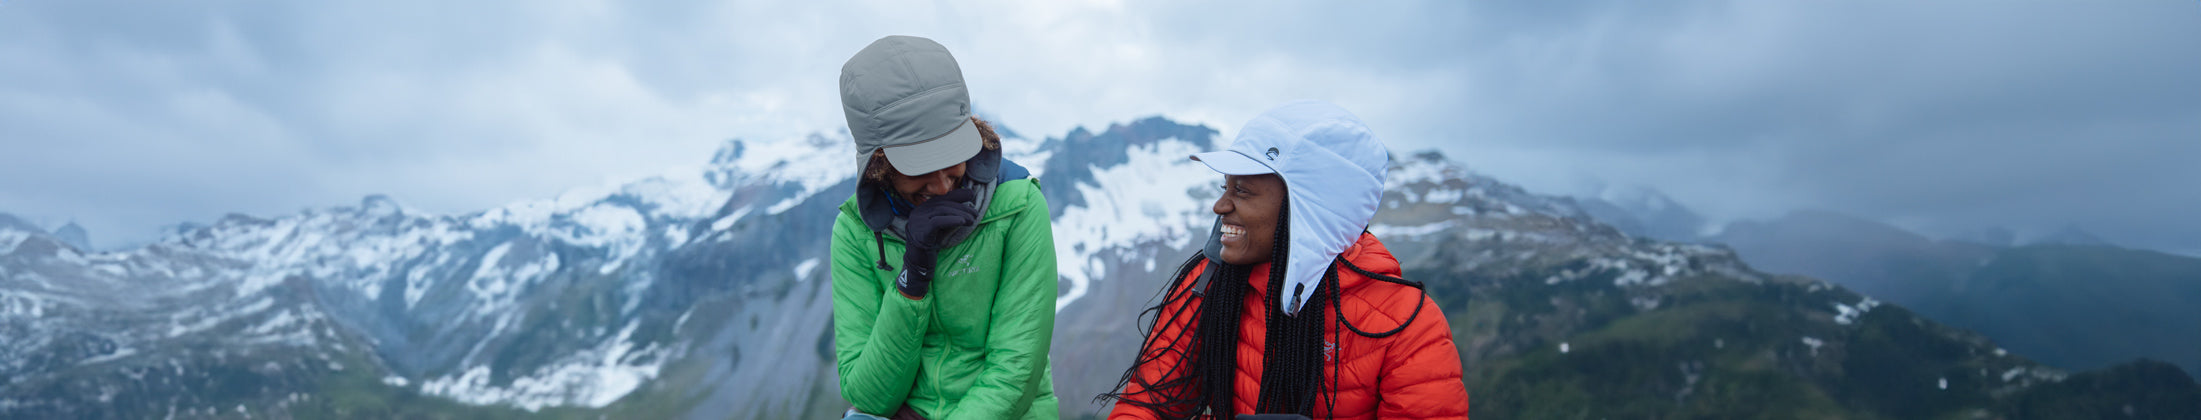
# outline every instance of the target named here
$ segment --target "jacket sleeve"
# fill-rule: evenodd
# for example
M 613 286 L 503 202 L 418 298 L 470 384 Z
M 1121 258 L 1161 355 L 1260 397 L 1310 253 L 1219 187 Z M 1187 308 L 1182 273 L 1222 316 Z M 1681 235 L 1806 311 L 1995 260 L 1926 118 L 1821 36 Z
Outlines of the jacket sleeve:
M 1453 340 L 1448 322 L 1436 303 L 1425 294 L 1410 292 L 1421 300 L 1419 317 L 1387 352 L 1381 374 L 1380 402 L 1377 418 L 1466 419 L 1468 415 L 1468 396 L 1464 385 L 1460 356 Z
M 945 419 L 1004 419 L 1020 417 L 1044 390 L 1054 325 L 1059 280 L 1047 204 L 1034 189 L 1028 207 L 1004 223 L 1010 228 L 1003 249 L 1001 282 L 990 309 L 984 364 L 973 385 L 955 407 L 941 417 Z M 1049 412 L 1043 417 L 1053 417 L 1056 413 Z
M 1198 309 L 1192 302 L 1196 298 L 1186 295 L 1185 301 L 1168 302 L 1145 338 L 1139 354 L 1134 360 L 1146 360 L 1148 355 L 1154 356 L 1151 361 L 1137 367 L 1136 376 L 1124 386 L 1123 399 L 1150 403 L 1160 398 L 1147 390 L 1143 384 L 1156 383 L 1171 379 L 1175 375 L 1165 370 L 1177 365 L 1190 349 L 1189 337 L 1183 342 L 1177 341 L 1193 314 L 1185 313 L 1174 317 L 1169 314 Z M 1157 420 L 1161 416 L 1148 409 L 1120 400 L 1114 406 L 1108 418 L 1112 420 Z M 1185 279 L 1180 279 L 1181 288 L 1193 288 L 1191 279 L 1198 277 L 1205 269 L 1204 265 L 1189 271 Z M 1178 296 L 1186 291 L 1179 289 L 1168 292 L 1166 296 Z
M 931 298 L 912 300 L 887 290 L 885 277 L 893 272 L 875 267 L 877 245 L 869 229 L 854 216 L 844 213 L 835 222 L 831 251 L 834 339 L 841 393 L 859 412 L 889 416 L 903 405 L 920 370 L 918 356 L 924 333 L 932 315 Z

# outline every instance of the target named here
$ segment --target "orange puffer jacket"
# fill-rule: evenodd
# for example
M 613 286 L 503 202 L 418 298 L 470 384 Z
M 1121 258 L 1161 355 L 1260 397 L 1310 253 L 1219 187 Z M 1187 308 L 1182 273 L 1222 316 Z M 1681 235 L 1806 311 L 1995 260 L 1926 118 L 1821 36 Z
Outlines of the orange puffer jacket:
M 1373 279 L 1339 266 L 1340 310 L 1355 328 L 1374 334 L 1395 329 L 1411 316 L 1415 319 L 1409 327 L 1386 338 L 1369 338 L 1344 330 L 1333 320 L 1326 322 L 1325 346 L 1337 349 L 1326 354 L 1323 375 L 1337 374 L 1335 414 L 1325 406 L 1314 407 L 1314 418 L 1365 419 L 1467 419 L 1468 405 L 1460 361 L 1447 320 L 1436 304 L 1415 288 Z M 1252 292 L 1246 297 L 1238 341 L 1235 400 L 1237 412 L 1252 413 L 1259 397 L 1266 334 L 1265 302 L 1269 302 L 1267 264 L 1251 269 Z M 1396 277 L 1402 272 L 1396 259 L 1373 235 L 1364 233 L 1340 257 L 1369 272 Z M 1139 368 L 1143 381 L 1132 381 L 1124 391 L 1128 398 L 1151 398 L 1139 384 L 1163 381 L 1164 367 L 1174 365 L 1177 360 L 1159 360 Z M 1113 420 L 1156 419 L 1156 414 L 1119 400 L 1109 418 Z M 1156 337 L 1174 337 L 1185 325 L 1181 322 L 1157 327 Z M 1153 346 L 1186 348 L 1189 344 L 1164 339 L 1154 340 Z M 1164 307 L 1164 313 L 1176 312 L 1179 306 L 1198 302 L 1198 296 Z M 1205 267 L 1193 269 L 1179 287 L 1189 287 Z M 1159 348 L 1148 348 L 1142 354 L 1156 353 Z

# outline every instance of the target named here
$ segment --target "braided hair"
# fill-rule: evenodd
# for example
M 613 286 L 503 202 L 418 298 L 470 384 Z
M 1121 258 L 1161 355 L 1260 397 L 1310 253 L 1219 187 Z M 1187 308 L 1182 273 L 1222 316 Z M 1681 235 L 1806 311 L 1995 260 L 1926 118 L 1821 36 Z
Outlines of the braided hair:
M 1133 364 L 1121 375 L 1113 391 L 1095 396 L 1095 402 L 1114 400 L 1149 411 L 1163 419 L 1232 418 L 1236 415 L 1235 388 L 1238 337 L 1253 265 L 1231 264 L 1196 254 L 1180 265 L 1158 304 L 1141 311 L 1142 343 Z M 1272 306 L 1276 299 L 1259 299 L 1268 325 L 1261 383 L 1255 406 L 1258 413 L 1296 413 L 1312 417 L 1318 403 L 1334 416 L 1338 370 L 1326 347 L 1340 341 L 1324 333 L 1351 331 L 1363 337 L 1384 338 L 1404 330 L 1417 317 L 1422 307 L 1394 330 L 1371 333 L 1357 328 L 1342 316 L 1337 268 L 1339 264 L 1370 278 L 1422 289 L 1422 284 L 1364 270 L 1339 257 L 1329 266 L 1313 294 L 1296 315 Z M 1283 268 L 1288 267 L 1290 200 L 1282 205 L 1272 246 L 1267 289 L 1273 294 L 1301 292 L 1283 290 L 1286 278 Z M 1139 376 L 1140 367 L 1162 363 L 1163 356 L 1175 356 L 1175 363 L 1162 368 L 1158 379 Z M 1186 286 L 1191 271 L 1206 263 L 1211 281 Z M 1166 338 L 1156 334 L 1163 325 L 1187 325 Z M 1143 389 L 1137 393 L 1125 393 L 1135 380 Z M 1337 323 L 1339 328 L 1324 329 L 1326 321 Z
M 1096 401 L 1113 399 L 1152 411 L 1161 418 L 1182 419 L 1206 416 L 1226 419 L 1238 414 L 1234 405 L 1238 339 L 1243 315 L 1251 289 L 1250 278 L 1255 265 L 1232 264 L 1195 255 L 1181 265 L 1159 303 L 1142 311 L 1142 349 L 1132 366 L 1122 374 L 1114 391 L 1099 395 Z M 1311 415 L 1314 398 L 1322 388 L 1324 302 L 1334 301 L 1336 290 L 1319 288 L 1298 315 L 1288 315 L 1273 305 L 1274 299 L 1258 299 L 1269 324 L 1257 412 L 1294 412 Z M 1267 289 L 1273 294 L 1298 292 L 1283 290 L 1290 238 L 1288 199 L 1281 208 L 1271 251 Z M 1142 366 L 1158 363 L 1164 355 L 1175 355 L 1176 363 L 1165 368 L 1157 381 L 1137 375 Z M 1185 284 L 1192 269 L 1207 263 L 1211 281 L 1189 287 Z M 1160 326 L 1182 324 L 1192 328 L 1178 328 L 1173 336 L 1163 337 L 1156 334 Z M 1129 394 L 1122 392 L 1135 380 L 1144 390 Z

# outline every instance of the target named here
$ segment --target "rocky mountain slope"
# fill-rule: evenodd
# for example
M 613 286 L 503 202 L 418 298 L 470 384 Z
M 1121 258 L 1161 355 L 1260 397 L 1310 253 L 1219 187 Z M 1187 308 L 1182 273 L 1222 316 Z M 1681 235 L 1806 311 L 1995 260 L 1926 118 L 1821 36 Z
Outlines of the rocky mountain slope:
M 1825 212 L 1798 212 L 1776 220 L 1735 223 L 1708 240 L 1730 245 L 1748 262 L 1767 271 L 1806 275 L 1827 279 L 1871 296 L 1909 307 L 1937 321 L 1986 334 L 2011 349 L 2065 369 L 2100 369 L 2143 357 L 2180 364 L 2190 373 L 2201 372 L 2201 324 L 2182 321 L 2201 317 L 2201 264 L 2201 259 L 2152 251 L 2121 248 L 2096 241 L 2056 240 L 2089 235 L 2069 229 L 2025 245 L 1936 240 L 1881 223 Z
M 758 418 L 831 417 L 843 409 L 833 374 L 826 240 L 835 207 L 854 190 L 846 137 L 820 134 L 801 138 L 728 141 L 703 167 L 461 215 L 425 214 L 384 198 L 270 218 L 237 215 L 175 232 L 152 246 L 116 252 L 86 252 L 25 224 L 0 224 L 1 417 L 482 417 Z M 2192 408 L 2192 378 L 2145 364 L 2070 376 L 1999 349 L 1977 335 L 1953 330 L 1817 280 L 1758 274 L 1721 248 L 1632 239 L 1590 219 L 1571 199 L 1541 196 L 1465 170 L 1434 153 L 1395 154 L 1383 210 L 1373 228 L 1446 309 L 1459 340 L 1477 415 L 1548 417 L 1768 416 L 1911 417 L 2084 411 L 2125 404 L 2150 414 Z M 1136 344 L 1135 316 L 1205 232 L 1220 178 L 1184 156 L 1222 146 L 1213 129 L 1151 118 L 1044 140 L 1009 138 L 1006 155 L 1034 170 L 1051 204 L 1062 283 L 1053 367 L 1066 418 L 1096 416 L 1106 409 L 1087 400 L 1114 383 Z

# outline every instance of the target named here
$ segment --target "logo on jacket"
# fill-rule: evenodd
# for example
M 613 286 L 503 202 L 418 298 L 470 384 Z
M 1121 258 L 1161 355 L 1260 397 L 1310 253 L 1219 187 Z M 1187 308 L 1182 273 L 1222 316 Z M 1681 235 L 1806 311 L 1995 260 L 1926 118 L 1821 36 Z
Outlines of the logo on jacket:
M 1335 343 L 1330 341 L 1325 340 L 1323 343 L 1323 355 L 1325 362 L 1334 362 L 1334 355 L 1336 347 Z
M 974 273 L 978 271 L 978 267 L 975 267 L 972 262 L 972 254 L 964 254 L 955 261 L 940 277 L 955 276 Z

